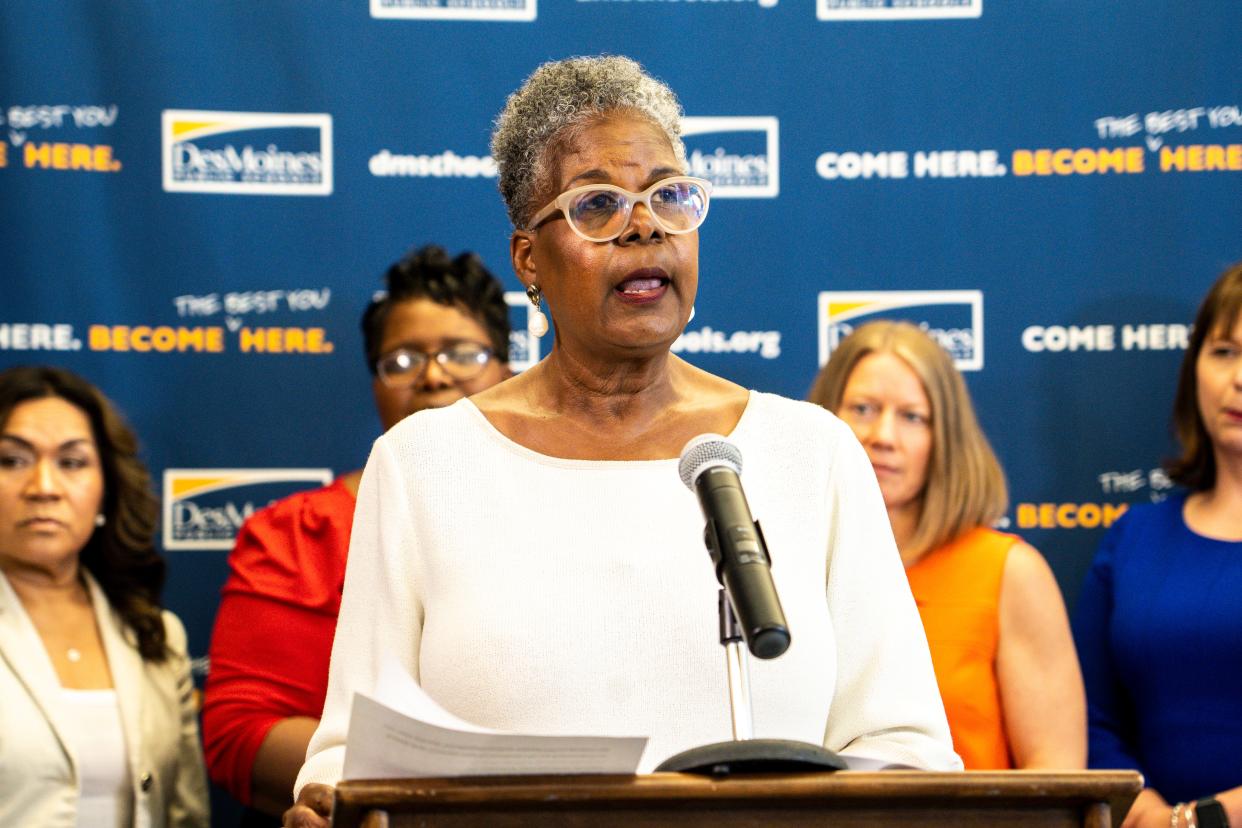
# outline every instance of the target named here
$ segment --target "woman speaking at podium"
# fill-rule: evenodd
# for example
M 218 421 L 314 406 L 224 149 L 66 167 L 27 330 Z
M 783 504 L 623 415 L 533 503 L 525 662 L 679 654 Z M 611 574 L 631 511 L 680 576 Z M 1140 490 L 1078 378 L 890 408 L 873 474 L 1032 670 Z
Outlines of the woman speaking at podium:
M 694 496 L 679 480 L 677 456 L 688 440 L 707 431 L 727 435 L 745 457 L 744 481 L 773 558 L 772 572 L 793 638 L 784 656 L 750 666 L 755 736 L 819 743 L 831 750 L 925 768 L 958 769 L 924 639 L 870 465 L 847 426 L 819 407 L 745 389 L 694 367 L 669 352 L 692 312 L 698 281 L 698 230 L 708 212 L 711 183 L 687 176 L 679 105 L 672 91 L 625 57 L 576 58 L 544 65 L 508 101 L 492 137 L 502 191 L 513 225 L 511 260 L 535 307 L 552 318 L 556 334 L 548 357 L 526 372 L 467 400 L 408 418 L 376 441 L 361 484 L 324 713 L 298 780 L 298 804 L 285 815 L 286 825 L 323 825 L 334 784 L 341 778 L 349 709 L 354 692 L 371 693 L 384 660 L 397 659 L 437 702 L 461 718 L 492 729 L 540 734 L 649 736 L 641 771 L 686 748 L 729 739 L 730 723 L 716 613 L 716 581 L 703 542 L 703 521 Z

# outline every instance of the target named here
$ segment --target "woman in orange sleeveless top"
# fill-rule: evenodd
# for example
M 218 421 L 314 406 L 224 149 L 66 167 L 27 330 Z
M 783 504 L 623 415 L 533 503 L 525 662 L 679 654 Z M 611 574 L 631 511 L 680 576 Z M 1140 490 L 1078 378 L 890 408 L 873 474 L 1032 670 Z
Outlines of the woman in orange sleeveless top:
M 862 325 L 839 345 L 817 379 L 809 399 L 836 413 L 854 430 L 872 461 L 925 630 L 954 745 L 967 769 L 1083 768 L 1087 757 L 1084 690 L 1063 600 L 1050 568 L 1037 551 L 1016 537 L 987 528 L 1005 513 L 1007 496 L 1003 472 L 977 422 L 964 381 L 944 349 L 913 324 L 884 321 Z

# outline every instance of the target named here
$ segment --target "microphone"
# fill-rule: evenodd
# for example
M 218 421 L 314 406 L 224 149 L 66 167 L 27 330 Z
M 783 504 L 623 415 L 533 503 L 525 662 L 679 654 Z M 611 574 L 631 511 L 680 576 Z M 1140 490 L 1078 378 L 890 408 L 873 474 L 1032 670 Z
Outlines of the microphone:
M 790 643 L 790 632 L 770 573 L 770 559 L 760 525 L 752 518 L 740 481 L 742 457 L 737 447 L 721 435 L 706 433 L 691 439 L 682 450 L 678 470 L 684 484 L 697 495 L 706 521 L 704 540 L 714 564 L 718 581 L 726 588 L 749 650 L 757 658 L 770 659 L 783 655 Z

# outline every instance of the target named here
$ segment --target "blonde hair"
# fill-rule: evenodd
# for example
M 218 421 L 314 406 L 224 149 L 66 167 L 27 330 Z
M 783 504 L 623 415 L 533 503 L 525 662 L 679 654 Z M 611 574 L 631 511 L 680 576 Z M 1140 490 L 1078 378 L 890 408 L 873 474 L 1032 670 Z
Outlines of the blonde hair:
M 1004 473 L 988 441 L 979 426 L 965 382 L 943 347 L 910 322 L 876 321 L 862 325 L 841 342 L 815 380 L 807 399 L 835 413 L 840 409 L 844 390 L 852 371 L 863 357 L 873 353 L 891 353 L 904 361 L 920 379 L 931 406 L 932 442 L 918 523 L 906 549 L 917 555 L 939 547 L 978 526 L 990 526 L 1003 515 L 1009 502 Z

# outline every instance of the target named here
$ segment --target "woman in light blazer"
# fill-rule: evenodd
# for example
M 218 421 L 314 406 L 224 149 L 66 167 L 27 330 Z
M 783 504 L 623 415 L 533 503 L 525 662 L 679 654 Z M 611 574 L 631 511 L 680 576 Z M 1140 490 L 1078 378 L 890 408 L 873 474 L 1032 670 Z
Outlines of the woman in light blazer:
M 207 793 L 183 626 L 159 605 L 165 566 L 152 544 L 157 509 L 132 433 L 97 388 L 67 371 L 48 368 L 15 368 L 0 373 L 0 826 L 205 826 L 208 822 Z

